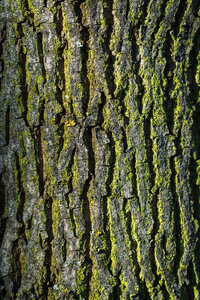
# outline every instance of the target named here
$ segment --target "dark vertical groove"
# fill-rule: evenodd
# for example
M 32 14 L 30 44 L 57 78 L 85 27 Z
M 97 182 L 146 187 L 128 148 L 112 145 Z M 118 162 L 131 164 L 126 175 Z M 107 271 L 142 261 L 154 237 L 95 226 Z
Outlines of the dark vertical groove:
M 44 161 L 43 157 L 44 155 L 43 151 L 44 151 L 43 147 L 42 136 L 41 128 L 40 127 L 36 127 L 33 129 L 31 129 L 32 138 L 33 138 L 34 147 L 36 168 L 38 176 L 39 192 L 41 197 L 43 196 L 44 192 L 44 188 L 45 183 L 44 180 Z
M 83 98 L 82 100 L 83 104 L 82 106 L 85 116 L 87 111 L 90 98 L 90 82 L 88 76 L 88 68 L 87 63 L 88 59 L 89 47 L 88 43 L 90 34 L 89 32 L 89 28 L 88 26 L 84 26 L 82 22 L 82 12 L 80 6 L 81 4 L 85 2 L 85 0 L 77 0 L 79 1 L 75 1 L 74 7 L 74 11 L 76 15 L 81 28 L 80 32 L 81 34 L 81 38 L 83 42 L 83 44 L 80 51 L 81 51 L 82 64 L 80 76 L 81 76 L 81 83 L 84 89 L 83 93 Z
M 70 179 L 68 183 L 68 188 L 69 190 L 67 194 L 65 194 L 65 198 L 67 206 L 67 207 L 69 210 L 69 216 L 72 227 L 72 231 L 73 231 L 75 237 L 77 237 L 76 232 L 76 223 L 73 214 L 73 208 L 70 207 L 69 194 L 73 191 L 73 187 L 72 183 L 73 177 L 72 168 L 74 164 L 74 159 L 76 150 L 76 146 L 75 146 L 70 156 L 70 162 L 67 168 L 67 172 L 70 176 Z
M 84 292 L 85 296 L 87 300 L 89 299 L 90 289 L 90 282 L 92 274 L 92 259 L 90 255 L 90 242 L 91 238 L 90 234 L 91 230 L 91 217 L 89 200 L 88 196 L 88 192 L 93 179 L 95 178 L 95 159 L 93 145 L 93 136 L 92 129 L 91 127 L 87 127 L 84 132 L 83 139 L 86 146 L 88 150 L 88 177 L 84 184 L 84 185 L 81 197 L 82 201 L 82 211 L 85 222 L 85 233 L 83 237 L 83 244 L 85 244 L 85 248 L 84 252 L 85 256 L 85 260 L 84 264 L 86 265 L 85 271 L 86 283 L 86 288 Z
M 190 297 L 189 299 L 195 299 L 194 288 L 196 285 L 196 280 L 194 271 L 193 266 L 192 260 L 191 262 L 190 260 L 187 272 L 187 275 L 189 280 L 189 284 L 187 286 L 188 293 Z
M 115 98 L 119 100 L 118 107 L 116 107 L 117 110 L 120 115 L 120 117 L 123 121 L 124 125 L 124 129 L 123 127 L 122 131 L 123 129 L 125 134 L 125 128 L 129 126 L 130 118 L 126 116 L 127 108 L 125 104 L 126 91 L 130 90 L 129 89 L 129 81 L 127 81 L 126 87 L 124 87 L 120 89 L 116 89 L 115 92 Z
M 155 238 L 157 233 L 158 233 L 159 228 L 158 209 L 158 200 L 159 190 L 157 187 L 157 191 L 152 191 L 155 186 L 155 180 L 156 174 L 154 169 L 153 160 L 154 153 L 153 152 L 153 142 L 151 138 L 151 128 L 152 108 L 149 114 L 144 120 L 143 125 L 144 123 L 144 132 L 146 149 L 148 166 L 149 167 L 150 181 L 151 191 L 152 197 L 152 201 L 151 205 L 153 221 L 153 227 L 151 235 L 151 244 L 150 251 L 151 261 L 150 259 L 151 264 L 151 268 L 155 278 L 154 286 L 157 286 L 159 282 L 159 277 L 157 273 L 157 265 L 155 259 L 155 254 L 156 242 Z
M 29 0 L 21 0 L 21 4 L 23 15 L 24 17 L 25 15 L 25 19 L 29 24 L 29 25 L 33 27 L 33 30 L 35 33 L 36 29 L 36 28 L 34 24 L 34 12 L 32 11 L 31 10 L 29 6 Z
M 43 41 L 43 36 L 42 32 L 37 32 L 37 41 L 38 53 L 39 61 L 42 71 L 43 80 L 43 84 L 47 83 L 46 82 L 46 71 L 44 63 L 44 58 Z
M 147 18 L 148 14 L 148 10 L 149 6 L 151 3 L 151 1 L 147 0 L 143 0 L 145 1 L 140 1 L 141 5 L 141 7 L 139 8 L 143 13 L 140 18 L 136 21 L 137 23 L 133 25 L 137 25 L 136 26 L 138 30 L 140 27 L 142 34 L 142 39 L 143 41 L 146 37 L 146 34 L 147 26 L 143 25 L 145 24 L 145 19 Z
M 24 239 L 27 245 L 27 241 L 25 229 L 25 225 L 23 221 L 23 215 L 24 207 L 26 200 L 25 189 L 24 191 L 22 176 L 22 172 L 20 166 L 20 162 L 18 154 L 15 151 L 15 154 L 16 174 L 17 172 L 16 177 L 18 189 L 17 194 L 18 200 L 17 204 L 17 208 L 16 215 L 17 221 L 21 223 L 21 225 L 18 230 L 18 235 Z
M 158 201 L 159 189 L 157 189 L 152 196 L 152 205 L 153 223 L 153 227 L 151 235 L 151 240 L 150 253 L 151 261 L 150 259 L 152 272 L 155 276 L 154 287 L 158 285 L 159 283 L 159 279 L 160 279 L 157 272 L 157 266 L 155 258 L 156 246 L 156 236 L 159 230 L 159 221 L 158 214 L 159 216 L 158 209 Z
M 6 144 L 4 145 L 8 146 L 9 145 L 10 135 L 10 106 L 8 106 L 6 112 L 5 128 L 5 135 L 6 133 L 5 138 L 5 140 Z
M 160 25 L 162 21 L 162 20 L 165 16 L 165 10 L 168 0 L 163 0 L 159 1 L 163 3 L 160 4 L 159 11 L 160 9 L 160 15 L 157 19 L 156 21 L 156 25 L 152 33 L 151 34 L 150 38 L 151 44 L 151 48 L 153 48 L 153 44 L 155 40 L 155 37 L 158 31 L 159 31 Z M 155 58 L 158 55 L 154 55 Z M 156 49 L 156 53 L 158 50 L 159 49 Z
M 21 286 L 22 274 L 21 263 L 20 259 L 21 255 L 21 250 L 19 245 L 19 241 L 18 239 L 13 242 L 13 243 L 10 256 L 9 258 L 10 262 L 10 275 L 12 279 L 13 283 L 13 292 L 16 297 L 16 295 L 18 290 Z
M 200 49 L 200 38 L 199 40 L 200 32 L 200 27 L 199 27 L 195 34 L 195 35 L 192 42 L 193 42 L 193 45 L 189 55 L 189 67 L 187 71 L 187 84 L 189 85 L 190 95 L 188 98 L 188 104 L 190 108 L 195 107 L 197 104 L 199 98 L 199 94 L 200 88 L 197 84 L 196 81 L 196 77 L 198 65 L 198 61 L 197 59 Z
M 143 86 L 143 81 L 140 75 L 139 75 L 141 60 L 141 58 L 139 54 L 139 46 L 137 45 L 136 38 L 137 40 L 136 36 L 137 28 L 130 25 L 129 32 L 129 40 L 131 44 L 131 56 L 133 67 L 133 72 L 136 77 L 136 83 L 138 87 L 138 94 L 134 97 L 136 101 L 138 106 L 138 110 L 141 115 L 142 111 L 142 107 L 143 109 L 142 101 L 145 91 L 144 84 Z
M 27 103 L 28 99 L 28 88 L 26 80 L 26 62 L 27 58 L 26 55 L 23 50 L 22 40 L 24 36 L 24 34 L 23 27 L 21 23 L 18 23 L 17 29 L 19 33 L 19 40 L 21 44 L 20 43 L 19 59 L 20 75 L 19 73 L 20 81 L 21 95 L 22 107 L 23 113 L 22 111 L 22 116 L 24 120 L 27 127 L 28 127 L 27 117 L 28 109 Z
M 70 208 L 69 206 L 69 216 L 72 228 L 72 230 L 75 238 L 76 236 L 77 238 L 76 229 L 76 224 L 73 213 L 73 208 Z M 68 199 L 67 201 L 69 202 Z
M 47 7 L 47 0 L 44 0 L 44 7 Z
M 144 131 L 145 141 L 147 157 L 147 160 L 149 168 L 150 177 L 151 185 L 151 190 L 155 185 L 155 176 L 156 176 L 153 163 L 153 142 L 151 138 L 151 124 L 152 112 L 152 108 L 147 118 L 144 119 Z
M 18 197 L 19 197 L 17 209 L 17 220 L 20 222 L 22 222 L 23 210 L 25 202 L 25 193 L 22 180 L 22 176 L 20 166 L 19 157 L 17 153 L 15 153 L 15 158 L 16 168 L 17 176 L 16 181 L 17 179 L 18 193 Z
M 120 295 L 121 297 L 122 293 L 120 286 L 121 285 L 120 276 L 122 271 L 122 267 L 121 267 L 117 274 L 116 275 L 115 277 L 114 275 L 115 281 L 115 285 L 114 285 L 112 293 L 109 296 L 109 300 L 119 300 L 121 299 Z
M 124 128 L 122 127 L 121 126 L 122 135 L 122 139 L 124 147 L 123 152 L 127 153 L 126 152 L 128 147 L 127 140 L 126 132 Z
M 133 192 L 136 198 L 137 202 L 139 206 L 140 209 L 141 204 L 140 206 L 140 201 L 138 193 L 137 182 L 137 176 L 136 165 L 136 161 L 135 154 L 132 155 L 131 164 L 131 168 L 132 178 L 132 182 Z
M 103 110 L 106 103 L 106 97 L 104 93 L 102 91 L 101 94 L 101 101 L 99 105 L 98 112 L 98 116 L 97 118 L 99 127 L 102 129 L 102 126 L 104 122 Z
M 105 73 L 106 79 L 108 86 L 109 93 L 113 99 L 114 97 L 114 92 L 116 88 L 115 82 L 114 79 L 114 68 L 115 58 L 113 55 L 111 50 L 110 49 L 110 42 L 112 31 L 113 26 L 114 28 L 114 24 L 113 11 L 112 13 L 113 7 L 113 0 L 104 0 L 104 1 L 107 5 L 105 6 L 103 10 L 104 14 L 104 18 L 106 19 L 107 29 L 105 33 L 104 40 L 104 42 L 102 44 L 103 50 L 107 53 L 107 57 L 105 69 Z
M 1 36 L 0 47 L 0 69 L 1 67 L 0 74 L 1 72 L 0 81 L 0 92 L 1 90 L 2 82 L 4 71 L 4 66 L 5 68 L 4 63 L 3 56 L 4 48 L 4 44 L 6 40 L 7 31 L 6 30 L 6 24 L 5 24 L 1 32 L 2 38 Z
M 173 133 L 174 119 L 174 111 L 176 103 L 175 99 L 172 99 L 170 95 L 170 91 L 172 91 L 174 87 L 173 75 L 176 67 L 175 63 L 172 58 L 172 45 L 173 43 L 172 38 L 169 32 L 169 30 L 166 35 L 166 39 L 164 45 L 163 44 L 164 51 L 163 49 L 163 54 L 166 59 L 166 63 L 164 71 L 164 75 L 167 80 L 167 84 L 165 88 L 164 87 L 165 96 L 165 100 L 163 104 L 164 110 L 165 110 L 167 126 L 170 133 L 170 134 Z
M 105 234 L 105 238 L 106 248 L 104 259 L 105 260 L 105 264 L 109 272 L 112 274 L 111 267 L 111 257 L 110 259 L 111 251 L 111 241 L 110 237 L 109 222 L 108 213 L 107 200 L 107 196 L 103 196 L 102 199 L 101 206 L 102 204 L 102 212 L 103 230 Z
M 193 151 L 190 162 L 190 172 L 191 176 L 190 181 L 191 188 L 192 198 L 194 202 L 193 205 L 194 217 L 198 222 L 199 225 L 200 223 L 200 190 L 199 186 L 200 186 L 198 169 L 199 165 L 196 161 L 200 159 L 200 138 L 199 140 L 200 132 L 200 124 L 199 120 L 200 110 L 200 106 L 199 102 L 198 102 L 195 107 L 195 111 L 193 113 L 193 120 L 192 133 L 193 147 Z M 200 255 L 199 256 L 200 243 L 200 227 L 197 232 L 197 240 L 196 247 L 194 255 L 194 259 L 196 266 L 197 272 L 197 276 L 200 283 Z M 200 290 L 200 284 L 197 286 L 197 290 Z M 196 155 L 196 159 L 194 158 Z
M 45 102 L 45 98 L 44 100 L 43 96 L 40 95 L 38 85 L 36 82 L 36 89 L 37 93 L 40 98 L 39 114 L 39 126 L 45 125 L 44 124 L 44 118 Z
M 176 190 L 176 182 L 175 184 L 176 172 L 174 158 L 175 157 L 170 157 L 170 169 L 172 173 L 171 174 L 170 187 L 173 198 L 174 216 L 174 229 L 176 241 L 176 254 L 174 260 L 174 275 L 178 283 L 178 275 L 177 273 L 182 255 L 183 250 L 183 246 L 181 240 L 181 226 L 180 213 L 180 209 L 178 200 L 178 196 Z
M 32 228 L 32 224 L 33 216 L 32 214 L 31 216 L 27 223 L 27 230 L 30 230 Z
M 53 280 L 51 271 L 52 255 L 52 242 L 54 238 L 53 233 L 53 224 L 52 211 L 53 199 L 49 196 L 47 195 L 44 200 L 44 210 L 46 218 L 46 228 L 47 236 L 45 249 L 45 253 L 44 266 L 46 269 L 46 278 L 43 287 L 46 297 L 48 297 L 48 287 L 52 287 L 53 285 Z
M 65 91 L 65 87 L 66 85 L 65 81 L 64 62 L 64 52 L 65 48 L 67 45 L 67 40 L 62 38 L 63 28 L 63 18 L 62 7 L 59 2 L 55 4 L 56 6 L 56 12 L 54 16 L 54 22 L 56 25 L 56 30 L 57 36 L 60 42 L 60 45 L 57 50 L 57 54 L 56 73 L 56 98 L 62 108 L 62 112 L 57 115 L 56 118 L 56 123 L 59 127 L 57 130 L 57 134 L 59 138 L 59 143 L 57 153 L 57 159 L 59 159 L 60 154 L 63 148 L 64 140 L 64 124 L 60 123 L 63 116 L 66 115 L 66 110 L 64 106 L 63 99 L 63 91 Z
M 130 10 L 130 4 L 129 0 L 127 0 L 126 3 L 126 19 L 128 19 L 128 15 Z
M 6 207 L 6 187 L 2 177 L 3 175 L 4 174 L 0 174 L 0 246 L 3 240 L 4 234 L 6 227 L 7 219 L 9 218 L 5 218 L 3 217 Z
M 6 293 L 6 289 L 4 279 L 3 277 L 0 277 L 0 287 L 1 287 L 0 291 L 0 295 L 1 299 L 5 299 Z
M 64 236 L 63 235 L 63 240 L 64 240 L 63 244 L 61 248 L 61 252 L 63 257 L 63 262 L 65 262 L 67 257 L 67 247 L 66 249 L 67 245 L 67 242 Z
M 116 161 L 115 145 L 115 141 L 114 140 L 111 132 L 107 132 L 107 136 L 110 142 L 109 143 L 109 149 L 110 153 L 109 160 L 108 166 L 109 165 L 108 173 L 105 185 L 106 185 L 106 187 L 107 195 L 102 197 L 103 220 L 103 228 L 106 235 L 106 248 L 105 259 L 108 270 L 112 275 L 111 264 L 111 257 L 110 259 L 111 251 L 111 246 L 110 231 L 109 226 L 108 207 L 108 200 L 107 200 L 112 194 L 111 184 L 113 180 L 114 169 Z
M 86 146 L 88 150 L 88 162 L 89 172 L 89 176 L 95 177 L 95 158 L 93 146 L 92 140 L 93 138 L 92 127 L 86 127 L 85 130 L 84 137 L 84 141 Z
M 173 27 L 174 34 L 177 39 L 179 31 L 180 30 L 180 26 L 184 16 L 187 6 L 187 0 L 180 0 L 179 6 L 176 14 L 174 23 L 172 25 L 172 29 Z

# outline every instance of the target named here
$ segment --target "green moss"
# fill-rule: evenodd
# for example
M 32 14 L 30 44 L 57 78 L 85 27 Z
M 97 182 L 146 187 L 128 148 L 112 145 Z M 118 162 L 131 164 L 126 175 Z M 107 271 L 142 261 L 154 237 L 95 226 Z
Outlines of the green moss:
M 91 293 L 90 295 L 91 299 L 98 300 L 102 299 L 106 293 L 106 289 L 101 285 L 100 277 L 101 279 L 98 269 L 98 265 L 96 260 L 94 257 L 93 262 L 93 271 L 91 285 Z
M 80 297 L 85 297 L 87 293 L 88 285 L 88 279 L 89 273 L 88 266 L 84 263 L 78 271 L 77 274 L 77 282 L 78 286 L 77 293 Z

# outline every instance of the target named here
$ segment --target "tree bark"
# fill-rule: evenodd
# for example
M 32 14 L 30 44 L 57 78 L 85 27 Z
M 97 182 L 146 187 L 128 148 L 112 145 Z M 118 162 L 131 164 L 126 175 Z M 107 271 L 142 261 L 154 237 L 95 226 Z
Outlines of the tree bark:
M 0 101 L 1 113 L 0 154 L 0 299 L 6 299 L 168 299 L 200 299 L 200 229 L 200 124 L 199 120 L 200 110 L 200 1 L 184 0 L 59 0 L 2 0 L 1 5 L 1 41 L 0 45 L 2 74 L 0 80 L 1 88 Z

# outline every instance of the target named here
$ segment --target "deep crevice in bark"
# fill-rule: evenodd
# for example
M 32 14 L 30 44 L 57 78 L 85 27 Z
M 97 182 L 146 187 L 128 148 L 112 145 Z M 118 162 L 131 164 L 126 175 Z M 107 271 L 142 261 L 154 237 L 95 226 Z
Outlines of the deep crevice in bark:
M 16 295 L 18 290 L 21 286 L 22 274 L 22 270 L 20 258 L 21 256 L 21 250 L 19 245 L 19 241 L 18 239 L 13 242 L 13 243 L 10 256 L 9 259 L 11 264 L 10 267 L 10 275 L 13 281 L 13 292 L 16 297 Z
M 166 117 L 167 126 L 170 133 L 171 134 L 173 133 L 174 125 L 174 112 L 176 103 L 175 99 L 172 98 L 170 94 L 174 87 L 173 76 L 176 66 L 174 61 L 172 57 L 172 42 L 173 44 L 172 38 L 169 32 L 169 30 L 166 35 L 166 39 L 163 48 L 164 48 L 163 53 L 166 59 L 165 69 L 164 70 L 164 75 L 166 79 L 167 77 L 167 84 L 165 88 L 164 87 L 165 97 L 166 97 L 163 102 L 163 106 L 165 111 Z
M 106 187 L 107 195 L 102 197 L 102 202 L 103 228 L 105 235 L 106 250 L 105 255 L 105 263 L 108 270 L 112 275 L 111 265 L 112 261 L 111 260 L 111 241 L 109 224 L 108 209 L 108 199 L 112 194 L 111 184 L 113 180 L 113 173 L 115 165 L 116 160 L 115 147 L 115 143 L 111 132 L 107 132 L 107 136 L 110 142 L 109 143 L 110 156 L 109 157 L 109 166 L 107 178 L 105 183 Z
M 84 89 L 83 92 L 83 100 L 82 98 L 83 103 L 82 106 L 85 116 L 88 109 L 88 106 L 90 98 L 90 82 L 88 76 L 88 67 L 87 63 L 88 59 L 89 47 L 88 42 L 89 44 L 89 37 L 90 35 L 88 26 L 84 26 L 82 20 L 83 16 L 82 11 L 80 7 L 81 4 L 85 2 L 85 0 L 79 0 L 74 3 L 74 11 L 77 17 L 78 22 L 80 25 L 80 29 L 81 37 L 83 45 L 81 45 L 81 54 L 82 64 L 80 76 L 81 78 L 81 83 Z
M 144 132 L 146 149 L 148 166 L 149 166 L 150 181 L 151 185 L 151 191 L 155 185 L 155 178 L 156 176 L 153 163 L 153 155 L 154 157 L 153 148 L 153 142 L 151 136 L 151 124 L 152 112 L 152 108 L 147 118 L 144 119 Z
M 90 237 L 91 229 L 91 220 L 90 203 L 90 199 L 88 194 L 90 187 L 91 183 L 92 184 L 95 177 L 95 161 L 93 145 L 93 137 L 92 128 L 90 127 L 86 127 L 84 133 L 83 139 L 86 146 L 88 150 L 88 177 L 84 184 L 83 190 L 80 198 L 82 199 L 82 211 L 85 222 L 85 232 L 82 238 L 82 244 L 86 246 L 83 252 L 85 256 L 84 266 L 85 265 L 86 265 L 85 272 L 84 271 L 85 277 L 86 287 L 84 291 L 84 295 L 86 299 L 89 299 L 90 289 L 90 282 L 92 275 L 92 263 L 93 265 L 92 259 L 90 253 L 90 246 L 91 235 Z
M 48 297 L 48 288 L 53 286 L 54 278 L 51 268 L 52 260 L 52 242 L 54 238 L 53 233 L 53 221 L 52 212 L 53 200 L 50 196 L 46 195 L 44 199 L 44 211 L 46 218 L 46 223 L 45 221 L 47 235 L 48 235 L 46 239 L 46 244 L 44 250 L 45 254 L 44 263 L 44 267 L 46 269 L 42 271 L 46 273 L 46 274 L 44 278 L 45 280 L 43 286 L 46 297 Z
M 69 196 L 70 194 L 73 190 L 73 183 L 72 185 L 73 177 L 72 168 L 74 164 L 74 159 L 76 151 L 76 146 L 75 146 L 71 153 L 70 158 L 70 162 L 67 168 L 67 173 L 69 174 L 70 178 L 68 184 L 68 186 L 69 190 L 67 194 L 65 194 L 65 199 L 67 206 L 67 207 L 69 210 L 69 216 L 73 232 L 75 237 L 77 237 L 76 232 L 76 223 L 74 219 L 73 210 L 73 208 L 71 208 L 70 203 Z
M 156 25 L 154 29 L 153 28 L 153 32 L 151 32 L 150 39 L 150 40 L 152 44 L 149 46 L 153 47 L 155 40 L 156 35 L 159 30 L 160 26 L 160 23 L 162 23 L 162 20 L 165 16 L 165 11 L 166 5 L 168 1 L 169 0 L 161 0 L 160 3 L 159 10 L 160 14 L 156 20 Z M 154 54 L 154 60 L 155 60 L 157 56 L 157 51 L 158 51 L 156 48 L 156 54 Z
M 7 30 L 6 23 L 1 31 L 0 49 L 0 69 L 1 73 L 0 80 L 0 92 L 1 90 L 1 89 L 3 77 L 5 66 L 3 57 L 4 49 L 4 44 L 6 40 L 7 32 Z
M 3 216 L 6 208 L 6 186 L 3 180 L 3 174 L 0 174 L 0 246 L 1 244 L 2 243 L 6 227 L 6 225 L 8 218 Z
M 187 0 L 180 0 L 180 2 L 177 12 L 175 16 L 175 19 L 174 24 L 172 24 L 175 37 L 178 37 L 179 32 L 181 23 L 183 21 L 184 15 L 186 11 L 187 5 L 188 5 Z
M 31 128 L 31 133 L 33 140 L 35 154 L 36 160 L 36 168 L 38 176 L 38 178 L 39 192 L 41 197 L 43 196 L 45 188 L 44 167 L 44 156 L 43 141 L 41 129 L 40 127 L 36 127 L 32 129 Z
M 59 138 L 59 141 L 57 153 L 57 159 L 59 159 L 60 154 L 63 148 L 64 142 L 64 123 L 61 123 L 62 118 L 66 115 L 66 110 L 64 104 L 63 97 L 63 93 L 65 90 L 66 84 L 65 80 L 64 59 L 64 51 L 67 46 L 67 41 L 63 36 L 62 38 L 63 32 L 63 16 L 62 7 L 59 2 L 57 3 L 56 4 L 56 13 L 54 16 L 54 21 L 56 25 L 56 30 L 57 34 L 60 44 L 57 50 L 56 77 L 56 98 L 60 105 L 61 105 L 62 109 L 61 113 L 57 114 L 56 117 L 56 124 L 58 125 L 57 134 Z
M 158 203 L 159 189 L 157 188 L 156 192 L 155 190 L 152 196 L 152 208 L 153 222 L 153 226 L 151 236 L 150 256 L 151 258 L 151 268 L 153 273 L 155 277 L 154 286 L 155 287 L 159 284 L 159 280 L 161 278 L 158 276 L 156 259 L 155 254 L 156 254 L 157 240 L 157 235 L 159 231 L 159 227 L 158 208 Z
M 136 163 L 136 159 L 135 154 L 132 155 L 131 164 L 131 168 L 132 178 L 132 182 L 133 192 L 135 196 L 140 209 L 141 209 L 141 205 L 138 193 L 137 180 L 137 176 Z
M 115 284 L 113 288 L 113 290 L 111 294 L 109 296 L 109 300 L 120 300 L 120 296 L 122 295 L 122 292 L 120 287 L 121 283 L 120 276 L 122 272 L 122 267 L 121 267 L 117 274 L 116 275 L 115 277 L 114 275 Z
M 101 92 L 101 101 L 99 105 L 98 112 L 97 121 L 98 119 L 98 124 L 102 130 L 102 126 L 104 122 L 103 110 L 106 103 L 106 97 L 104 93 L 105 92 Z
M 27 127 L 29 127 L 28 125 L 27 118 L 28 108 L 27 104 L 28 100 L 28 87 L 26 79 L 26 64 L 27 56 L 24 52 L 23 48 L 23 44 L 22 40 L 24 36 L 24 30 L 22 24 L 23 23 L 18 23 L 17 29 L 19 33 L 20 37 L 19 38 L 20 49 L 19 54 L 19 63 L 20 73 L 19 75 L 20 79 L 21 97 L 21 102 L 22 106 L 21 108 L 22 112 L 22 116 Z
M 198 54 L 200 50 L 200 38 L 199 40 L 200 32 L 200 24 L 199 27 L 196 32 L 192 42 L 193 44 L 189 56 L 189 67 L 187 71 L 187 83 L 189 87 L 190 92 L 190 96 L 188 97 L 188 101 L 190 105 L 190 108 L 195 108 L 196 104 L 197 105 L 199 97 L 200 87 L 197 85 L 196 80 L 198 65 L 198 59 L 197 61 Z
M 176 190 L 176 170 L 175 166 L 174 157 L 171 157 L 170 160 L 170 168 L 172 173 L 171 174 L 170 187 L 173 198 L 174 210 L 174 233 L 176 240 L 176 252 L 174 260 L 174 273 L 177 283 L 178 281 L 178 279 L 177 272 L 180 262 L 182 255 L 183 247 L 181 239 L 181 227 L 180 212 L 180 208 L 178 200 L 178 196 Z
M 106 62 L 105 71 L 105 75 L 110 96 L 114 99 L 114 93 L 116 88 L 114 74 L 114 69 L 115 57 L 114 57 L 110 48 L 110 42 L 111 38 L 112 30 L 114 24 L 113 11 L 112 13 L 113 7 L 113 0 L 105 0 L 106 5 L 103 10 L 105 19 L 106 19 L 107 27 L 104 37 L 104 41 L 102 43 L 102 47 L 104 51 L 107 55 Z
M 37 46 L 39 61 L 42 71 L 43 83 L 44 85 L 46 82 L 46 71 L 44 63 L 44 57 L 43 40 L 43 36 L 42 32 L 37 32 Z
M 6 142 L 5 146 L 8 146 L 9 145 L 10 135 L 10 106 L 8 106 L 6 111 L 5 126 L 5 134 L 6 132 L 5 138 L 5 142 Z

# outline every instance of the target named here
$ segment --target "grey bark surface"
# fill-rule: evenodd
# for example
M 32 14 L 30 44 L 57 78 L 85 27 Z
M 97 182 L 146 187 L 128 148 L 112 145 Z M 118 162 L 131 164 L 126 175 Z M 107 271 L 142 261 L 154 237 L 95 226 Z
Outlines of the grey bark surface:
M 200 37 L 200 0 L 65 0 L 59 1 L 47 0 L 1 0 L 0 5 L 0 50 L 1 86 L 0 101 L 0 299 L 7 299 L 160 299 L 200 299 L 200 195 L 199 191 L 200 179 Z

